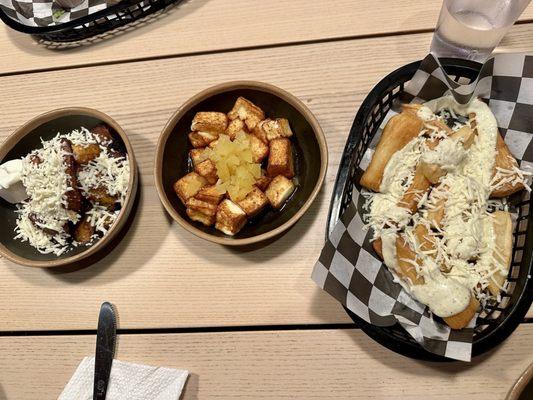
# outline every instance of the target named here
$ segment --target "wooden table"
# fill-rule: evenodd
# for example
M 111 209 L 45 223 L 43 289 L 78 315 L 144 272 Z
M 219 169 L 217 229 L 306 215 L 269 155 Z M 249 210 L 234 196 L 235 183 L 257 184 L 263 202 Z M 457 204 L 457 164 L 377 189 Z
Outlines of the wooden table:
M 100 303 L 106 299 L 118 305 L 121 333 L 117 357 L 123 360 L 188 369 L 192 372 L 183 398 L 372 399 L 404 398 L 409 399 L 502 399 L 514 380 L 532 360 L 533 325 L 526 320 L 502 346 L 468 364 L 458 363 L 437 364 L 410 360 L 382 348 L 354 326 L 338 303 L 315 286 L 309 276 L 323 244 L 325 222 L 336 172 L 350 126 L 360 103 L 375 83 L 393 69 L 426 55 L 441 3 L 418 0 L 373 1 L 241 0 L 192 0 L 169 11 L 167 15 L 126 34 L 88 46 L 63 51 L 43 47 L 29 37 L 0 26 L 1 141 L 28 119 L 53 108 L 78 105 L 96 108 L 114 117 L 128 133 L 140 164 L 142 191 L 136 218 L 122 243 L 110 255 L 91 267 L 74 271 L 30 269 L 0 259 L 0 399 L 56 399 L 82 357 L 93 353 L 96 319 Z M 160 204 L 154 186 L 152 171 L 156 140 L 167 120 L 186 99 L 210 85 L 236 79 L 262 80 L 284 88 L 299 97 L 317 116 L 328 139 L 330 162 L 325 187 L 305 217 L 285 235 L 270 244 L 242 250 L 221 247 L 196 238 L 171 222 Z M 533 52 L 533 5 L 504 40 L 498 50 Z

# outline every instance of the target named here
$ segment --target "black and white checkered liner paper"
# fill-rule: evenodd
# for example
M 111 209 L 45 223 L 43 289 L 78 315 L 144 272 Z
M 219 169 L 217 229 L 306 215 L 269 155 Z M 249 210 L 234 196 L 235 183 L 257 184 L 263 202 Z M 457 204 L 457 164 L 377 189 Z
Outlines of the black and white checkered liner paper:
M 445 324 L 433 319 L 426 306 L 416 301 L 397 283 L 393 281 L 393 276 L 375 253 L 370 242 L 371 233 L 363 229 L 363 206 L 365 199 L 357 182 L 353 190 L 353 199 L 331 233 L 313 270 L 312 278 L 317 284 L 351 311 L 366 321 L 377 326 L 391 326 L 398 322 L 422 347 L 435 354 L 457 360 L 470 361 L 476 316 L 467 327 L 459 331 L 453 331 Z M 512 153 L 518 159 L 522 169 L 530 169 L 533 165 L 533 56 L 517 54 L 500 54 L 485 63 L 476 81 L 468 85 L 457 84 L 446 75 L 434 57 L 429 54 L 423 61 L 419 69 L 405 87 L 405 93 L 401 97 L 407 101 L 419 103 L 439 97 L 450 91 L 458 102 L 466 103 L 474 96 L 478 96 L 488 103 L 498 122 L 500 132 Z M 359 165 L 362 173 L 367 167 L 385 124 L 396 113 L 392 110 L 385 118 Z
M 63 8 L 55 2 L 51 0 L 0 0 L 0 7 L 8 16 L 24 25 L 34 27 L 43 27 L 57 25 L 75 20 L 105 9 L 109 6 L 116 4 L 118 1 L 98 0 L 85 0 L 79 5 L 73 8 Z

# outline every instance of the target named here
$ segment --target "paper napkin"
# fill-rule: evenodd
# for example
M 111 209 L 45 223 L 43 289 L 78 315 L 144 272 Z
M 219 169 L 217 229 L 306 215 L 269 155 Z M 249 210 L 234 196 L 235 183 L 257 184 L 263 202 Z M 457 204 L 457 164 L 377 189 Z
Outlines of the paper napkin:
M 111 373 L 106 400 L 178 400 L 180 396 L 188 376 L 188 371 L 161 367 L 156 367 L 114 360 Z M 86 357 L 81 362 L 72 377 L 57 400 L 92 400 L 94 372 L 94 357 Z

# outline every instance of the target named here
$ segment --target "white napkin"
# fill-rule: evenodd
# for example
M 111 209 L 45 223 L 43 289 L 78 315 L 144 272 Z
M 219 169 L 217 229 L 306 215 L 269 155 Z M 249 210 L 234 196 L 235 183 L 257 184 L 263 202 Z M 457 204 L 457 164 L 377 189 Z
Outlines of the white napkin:
M 188 371 L 123 362 L 114 359 L 107 394 L 106 400 L 178 400 L 188 376 Z M 85 357 L 57 400 L 92 400 L 94 372 L 94 357 Z

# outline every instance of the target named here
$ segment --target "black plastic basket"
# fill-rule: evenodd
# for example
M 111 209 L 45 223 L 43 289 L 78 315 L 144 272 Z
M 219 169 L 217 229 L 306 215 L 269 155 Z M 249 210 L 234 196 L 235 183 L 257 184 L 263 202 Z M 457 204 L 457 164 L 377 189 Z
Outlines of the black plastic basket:
M 533 230 L 533 196 L 527 199 L 523 193 L 512 199 L 518 215 L 514 236 L 513 257 L 508 279 L 510 283 L 508 292 L 502 295 L 502 301 L 496 307 L 489 307 L 480 316 L 474 333 L 473 356 L 479 355 L 496 346 L 509 336 L 523 319 L 533 300 L 532 268 Z M 366 150 L 384 118 L 395 102 L 401 95 L 405 85 L 413 76 L 420 65 L 420 60 L 404 66 L 391 73 L 375 86 L 362 103 L 353 122 L 341 161 L 332 197 L 327 224 L 327 234 L 331 233 L 340 216 L 352 200 L 352 190 L 358 178 L 357 168 Z M 346 309 L 351 318 L 365 333 L 384 346 L 396 352 L 409 357 L 435 361 L 443 361 L 448 359 L 427 352 L 398 324 L 391 327 L 378 327 L 368 323 Z M 454 59 L 441 59 L 441 63 L 448 74 L 457 82 L 468 83 L 476 78 L 481 65 L 470 61 Z
M 0 8 L 0 19 L 11 28 L 24 33 L 33 35 L 37 38 L 49 42 L 57 43 L 82 41 L 86 39 L 104 34 L 135 23 L 148 17 L 159 11 L 161 11 L 170 6 L 181 2 L 184 0 L 122 0 L 121 2 L 105 9 L 74 20 L 56 25 L 44 27 L 36 27 L 24 25 L 10 17 Z

